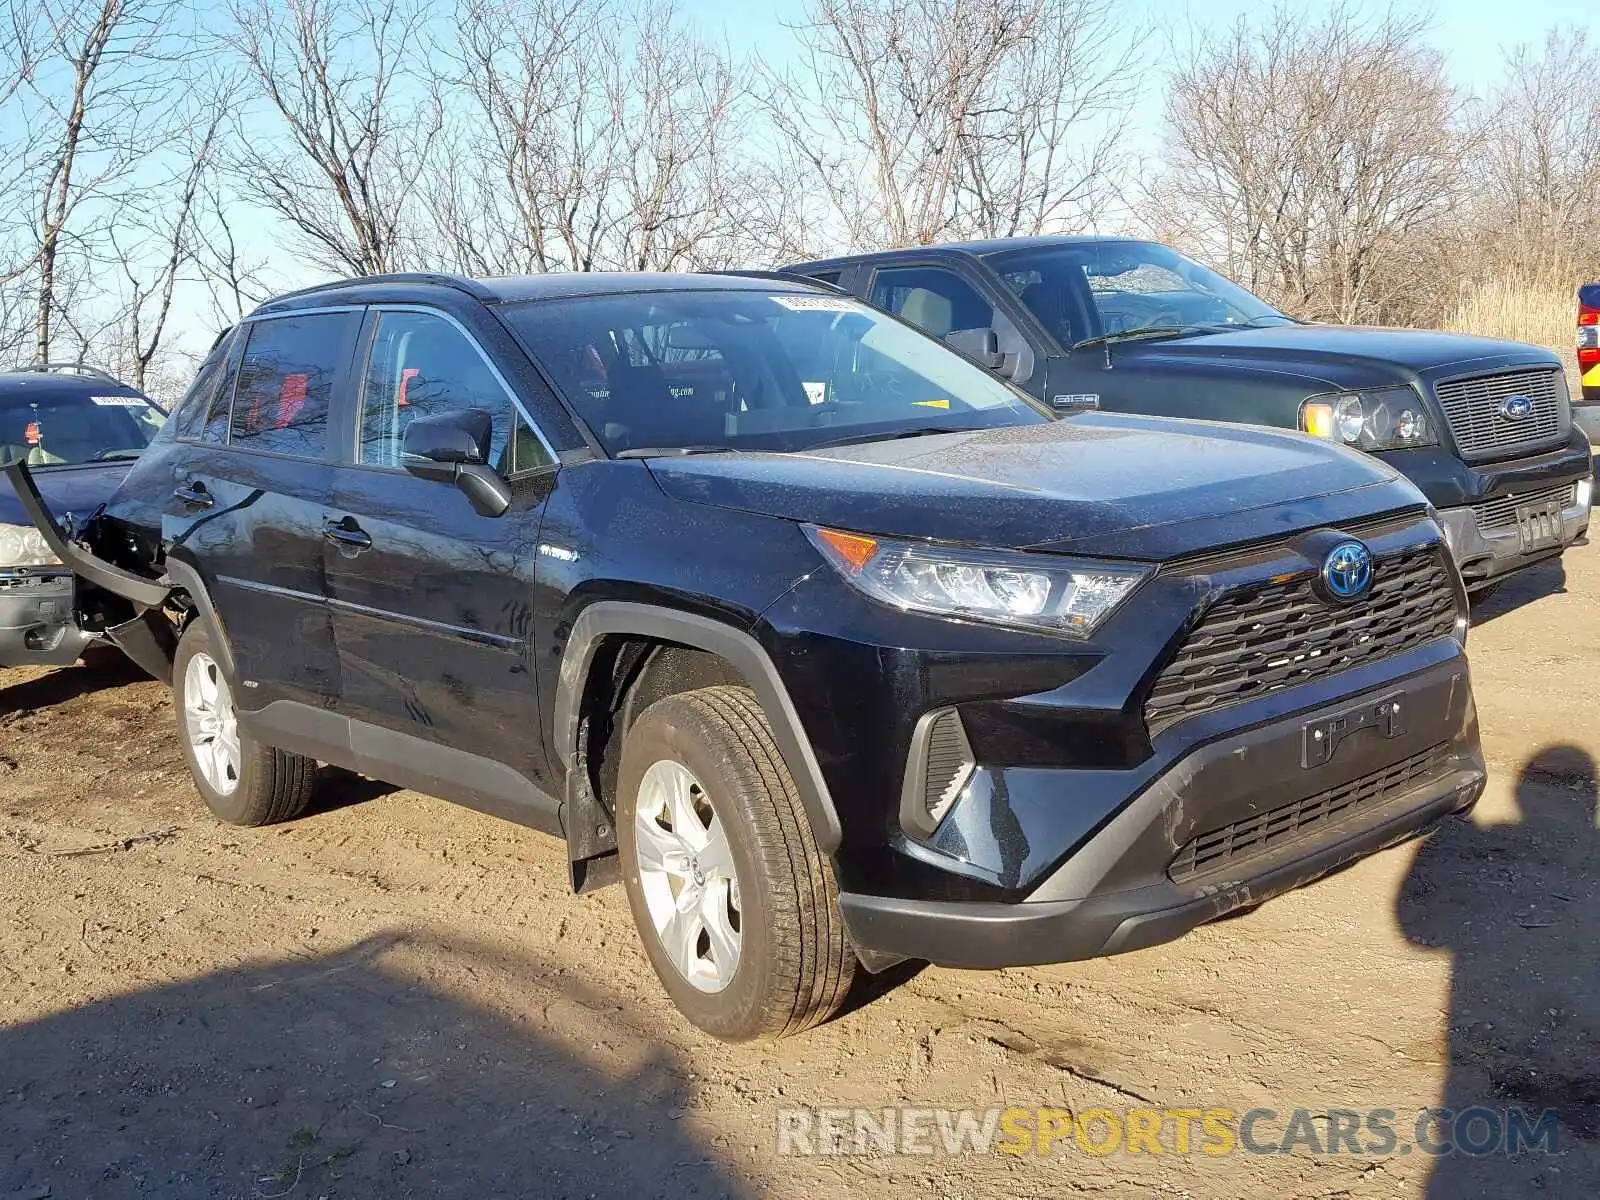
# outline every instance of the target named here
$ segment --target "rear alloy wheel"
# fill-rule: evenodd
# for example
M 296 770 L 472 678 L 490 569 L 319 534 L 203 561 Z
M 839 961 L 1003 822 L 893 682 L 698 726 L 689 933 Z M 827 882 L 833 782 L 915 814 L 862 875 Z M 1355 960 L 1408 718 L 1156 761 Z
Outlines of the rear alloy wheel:
M 715 686 L 661 698 L 636 719 L 625 736 L 618 775 L 616 825 L 625 887 L 646 954 L 673 1002 L 693 1024 L 719 1038 L 736 1041 L 795 1034 L 828 1018 L 844 1002 L 858 963 L 841 923 L 832 861 L 818 849 L 792 777 L 777 750 L 764 714 L 748 688 Z
M 185 668 L 183 719 L 195 765 L 207 785 L 220 796 L 231 796 L 238 786 L 241 763 L 241 749 L 231 691 L 217 663 L 206 652 L 195 652 Z
M 172 669 L 180 738 L 197 789 L 213 813 L 230 824 L 256 827 L 292 819 L 303 813 L 310 802 L 316 771 L 316 761 L 259 743 L 239 730 L 232 685 L 203 626 L 196 621 L 182 634 Z

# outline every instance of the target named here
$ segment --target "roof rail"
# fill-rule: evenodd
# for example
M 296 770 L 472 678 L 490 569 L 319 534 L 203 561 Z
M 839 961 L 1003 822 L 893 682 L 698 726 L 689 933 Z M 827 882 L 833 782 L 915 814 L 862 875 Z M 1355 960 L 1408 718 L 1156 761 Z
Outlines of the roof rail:
M 761 279 L 765 278 L 795 283 L 802 283 L 826 291 L 830 291 L 853 297 L 852 293 L 837 284 L 808 276 L 798 271 L 787 269 L 744 269 L 731 268 L 718 270 L 712 269 L 695 271 L 696 274 L 720 275 Z
M 495 298 L 493 293 L 481 283 L 463 276 L 442 273 L 406 272 L 349 277 L 331 280 L 271 297 L 257 308 L 266 308 L 284 300 L 301 297 L 335 289 L 373 284 L 404 283 L 449 287 L 484 301 L 490 301 Z
M 122 386 L 122 381 L 103 369 L 79 362 L 52 362 L 37 362 L 14 369 L 23 372 L 73 374 L 107 381 Z

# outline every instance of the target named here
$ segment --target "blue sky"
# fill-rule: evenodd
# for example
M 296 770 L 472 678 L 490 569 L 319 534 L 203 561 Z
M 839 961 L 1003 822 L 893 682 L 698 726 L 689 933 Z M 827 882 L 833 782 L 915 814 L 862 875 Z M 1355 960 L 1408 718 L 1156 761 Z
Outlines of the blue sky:
M 1457 84 L 1480 93 L 1498 77 L 1505 49 L 1524 41 L 1541 42 L 1547 31 L 1600 26 L 1600 0 L 1457 0 L 1434 6 L 1401 2 L 1395 6 L 1405 12 L 1432 11 L 1432 42 L 1444 55 Z M 1267 15 L 1273 0 L 1120 0 L 1116 12 L 1132 37 L 1139 30 L 1151 34 L 1147 48 L 1153 65 L 1133 115 L 1133 153 L 1149 156 L 1157 149 L 1164 84 L 1160 50 L 1169 37 L 1184 42 L 1190 25 L 1201 30 L 1229 25 L 1243 14 Z M 757 52 L 776 65 L 792 50 L 794 37 L 784 26 L 804 20 L 805 0 L 678 0 L 684 12 L 706 37 L 725 42 L 736 55 Z M 178 345 L 192 353 L 210 342 L 213 323 L 195 288 L 185 287 L 178 298 Z M 286 260 L 263 228 L 250 242 L 277 265 Z M 296 286 L 317 276 L 291 270 L 273 272 L 283 286 Z M 1332 7 L 1332 0 L 1282 0 L 1314 12 Z M 1361 2 L 1362 12 L 1382 11 L 1383 3 Z
M 1600 27 L 1600 4 L 1585 0 L 1452 0 L 1432 8 L 1436 30 L 1434 43 L 1448 55 L 1458 79 L 1469 86 L 1496 72 L 1502 48 L 1525 40 L 1540 40 L 1549 27 Z M 787 37 L 782 25 L 803 19 L 803 0 L 769 0 L 735 7 L 726 0 L 682 0 L 683 9 L 708 33 L 722 32 L 736 50 L 764 50 L 783 44 Z M 1130 29 L 1179 28 L 1190 21 L 1202 26 L 1226 25 L 1245 13 L 1259 13 L 1270 8 L 1272 0 L 1126 0 L 1119 6 Z M 1427 11 L 1428 5 L 1396 5 L 1403 11 Z M 1310 12 L 1332 5 L 1300 2 Z M 1381 5 L 1362 5 L 1371 12 Z

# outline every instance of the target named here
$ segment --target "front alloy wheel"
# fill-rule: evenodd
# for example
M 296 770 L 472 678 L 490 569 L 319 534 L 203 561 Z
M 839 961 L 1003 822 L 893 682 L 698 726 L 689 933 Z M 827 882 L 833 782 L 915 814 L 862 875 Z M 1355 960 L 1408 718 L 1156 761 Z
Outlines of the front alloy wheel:
M 664 697 L 643 710 L 625 733 L 616 787 L 618 851 L 629 904 L 647 956 L 673 1003 L 693 1024 L 713 1035 L 731 1041 L 789 1035 L 810 1027 L 838 1011 L 848 992 L 858 963 L 839 916 L 833 861 L 817 847 L 805 810 L 761 707 L 747 688 L 719 685 Z
M 654 928 L 671 963 L 691 985 L 703 992 L 719 992 L 728 985 L 738 967 L 741 944 L 738 876 L 725 830 L 702 785 L 682 763 L 663 759 L 649 766 L 640 785 L 635 818 L 635 835 L 640 887 Z

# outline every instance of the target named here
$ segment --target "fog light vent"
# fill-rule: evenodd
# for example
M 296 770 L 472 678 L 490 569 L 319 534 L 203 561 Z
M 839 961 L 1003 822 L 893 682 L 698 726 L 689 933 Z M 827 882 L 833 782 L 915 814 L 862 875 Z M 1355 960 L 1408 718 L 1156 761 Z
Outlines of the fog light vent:
M 902 795 L 902 825 L 910 832 L 931 833 L 967 784 L 975 768 L 974 756 L 958 712 L 952 707 L 924 714 L 914 729 Z

